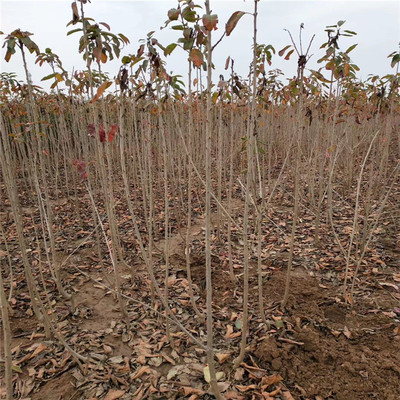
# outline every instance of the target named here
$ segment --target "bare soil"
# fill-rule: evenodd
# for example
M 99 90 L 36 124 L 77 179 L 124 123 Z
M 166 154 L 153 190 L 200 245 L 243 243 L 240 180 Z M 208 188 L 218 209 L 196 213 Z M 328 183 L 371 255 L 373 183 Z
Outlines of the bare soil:
M 260 361 L 260 366 L 277 371 L 293 389 L 292 394 L 295 398 L 313 398 L 342 400 L 351 399 L 400 399 L 400 338 L 398 334 L 398 317 L 395 313 L 385 312 L 381 304 L 391 304 L 390 297 L 383 291 L 375 291 L 373 295 L 359 299 L 354 307 L 347 306 L 340 301 L 337 289 L 320 283 L 303 269 L 296 269 L 292 281 L 291 294 L 285 317 L 286 328 L 296 343 L 281 341 L 278 334 L 270 335 L 260 339 L 254 347 L 254 353 Z M 283 296 L 284 277 L 281 272 L 273 275 L 266 286 L 270 298 L 279 301 Z
M 226 399 L 329 400 L 400 399 L 400 299 L 399 250 L 396 231 L 388 231 L 379 243 L 388 263 L 371 264 L 363 269 L 357 282 L 353 304 L 343 299 L 342 292 L 343 271 L 335 265 L 328 266 L 316 256 L 318 249 L 312 249 L 303 254 L 297 253 L 291 278 L 291 293 L 285 310 L 280 309 L 286 276 L 287 251 L 273 252 L 263 262 L 264 294 L 267 325 L 260 319 L 257 302 L 258 294 L 255 259 L 251 260 L 250 329 L 245 361 L 236 371 L 231 368 L 239 346 L 243 296 L 242 289 L 243 267 L 235 261 L 236 282 L 230 281 L 224 238 L 214 240 L 212 263 L 213 267 L 215 318 L 215 345 L 219 360 L 216 368 L 225 373 L 220 385 Z M 169 343 L 165 333 L 165 320 L 160 302 L 151 303 L 150 284 L 143 264 L 138 256 L 127 260 L 127 265 L 121 266 L 122 291 L 133 300 L 126 300 L 129 315 L 128 322 L 121 314 L 115 294 L 108 288 L 114 283 L 111 265 L 96 263 L 95 246 L 81 248 L 65 267 L 63 281 L 74 288 L 74 307 L 55 294 L 55 288 L 48 282 L 57 329 L 63 333 L 74 350 L 90 358 L 89 363 L 80 365 L 57 340 L 45 338 L 30 309 L 22 270 L 18 270 L 11 317 L 13 355 L 16 366 L 14 377 L 16 398 L 28 400 L 129 399 L 211 399 L 204 377 L 205 352 L 171 324 L 169 328 L 173 344 Z M 175 233 L 170 243 L 170 303 L 174 313 L 194 336 L 205 342 L 205 331 L 192 310 L 187 293 L 184 232 Z M 201 244 L 204 234 L 203 219 L 197 218 L 191 230 L 191 267 L 197 304 L 202 311 L 205 306 L 205 264 Z M 165 268 L 163 257 L 155 251 L 154 260 L 158 281 L 162 282 Z M 241 201 L 235 203 L 235 212 L 239 213 Z M 235 257 L 240 255 L 240 245 L 236 245 Z M 165 242 L 161 240 L 156 245 L 161 250 Z M 324 267 L 314 269 L 315 263 Z

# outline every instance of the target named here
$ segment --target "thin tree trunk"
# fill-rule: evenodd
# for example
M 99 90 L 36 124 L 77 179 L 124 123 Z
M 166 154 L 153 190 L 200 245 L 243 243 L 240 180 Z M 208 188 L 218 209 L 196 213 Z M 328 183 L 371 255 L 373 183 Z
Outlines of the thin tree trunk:
M 212 132 L 211 113 L 211 96 L 212 74 L 212 58 L 211 31 L 207 31 L 207 98 L 206 121 L 206 161 L 205 165 L 206 173 L 206 224 L 205 228 L 206 252 L 206 302 L 207 316 L 206 320 L 207 334 L 207 358 L 210 374 L 210 383 L 212 391 L 217 400 L 223 399 L 217 384 L 215 365 L 214 361 L 213 338 L 212 291 L 212 276 L 211 253 L 211 151 L 212 141 L 211 136 Z M 205 0 L 205 7 L 207 16 L 211 14 L 209 0 Z
M 13 400 L 12 368 L 11 341 L 11 332 L 9 320 L 8 309 L 8 303 L 5 295 L 5 291 L 3 283 L 2 274 L 0 268 L 0 303 L 1 313 L 3 328 L 3 339 L 4 337 L 3 345 L 4 353 L 5 369 L 4 380 L 6 388 L 6 400 Z M 11 286 L 12 288 L 12 281 Z

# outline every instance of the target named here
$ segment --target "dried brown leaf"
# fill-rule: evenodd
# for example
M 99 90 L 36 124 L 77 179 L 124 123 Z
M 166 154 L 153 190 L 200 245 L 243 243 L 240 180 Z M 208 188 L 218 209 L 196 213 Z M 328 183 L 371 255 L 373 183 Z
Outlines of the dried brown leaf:
M 150 373 L 151 370 L 149 366 L 142 366 L 136 373 L 131 376 L 131 380 L 134 380 L 140 378 L 143 374 L 148 373 Z
M 90 102 L 90 103 L 94 103 L 96 101 L 102 96 L 104 92 L 108 87 L 112 85 L 112 81 L 106 81 L 99 87 L 95 96 Z
M 183 387 L 184 395 L 187 396 L 195 394 L 198 395 L 203 395 L 205 392 L 203 390 L 190 387 Z
M 118 399 L 123 396 L 126 392 L 123 390 L 117 390 L 111 389 L 107 394 L 104 400 L 114 400 Z
M 231 353 L 217 353 L 216 356 L 220 364 L 224 363 L 231 355 Z

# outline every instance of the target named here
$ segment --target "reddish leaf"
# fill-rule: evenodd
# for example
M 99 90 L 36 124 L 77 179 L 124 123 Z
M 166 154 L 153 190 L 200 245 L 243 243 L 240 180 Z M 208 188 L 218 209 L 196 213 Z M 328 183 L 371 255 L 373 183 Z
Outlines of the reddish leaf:
M 8 62 L 9 62 L 10 59 L 12 54 L 8 49 L 5 56 L 5 61 Z
M 225 70 L 227 70 L 229 66 L 230 62 L 230 56 L 228 56 L 227 60 L 226 58 L 225 66 Z
M 330 61 L 326 64 L 325 69 L 328 70 L 333 70 L 335 67 L 335 65 L 333 61 Z
M 77 170 L 80 175 L 82 182 L 86 177 L 87 179 L 86 163 L 83 161 L 75 160 L 74 159 L 73 164 Z
M 93 55 L 95 58 L 98 64 L 102 59 L 102 48 L 98 46 L 93 49 Z
M 87 126 L 88 134 L 90 137 L 94 137 L 95 136 L 96 128 L 95 130 L 95 125 L 93 124 L 88 124 Z
M 118 124 L 112 124 L 108 133 L 108 142 L 112 142 L 118 130 Z
M 287 60 L 289 60 L 291 55 L 293 54 L 294 50 L 293 48 L 292 50 L 290 50 L 287 54 L 284 59 Z
M 178 19 L 180 14 L 180 10 L 175 8 L 173 8 L 169 10 L 167 15 L 170 21 L 174 21 Z
M 288 45 L 286 46 L 278 52 L 278 54 L 280 57 L 283 56 L 283 55 L 287 49 L 288 49 L 292 46 L 290 45 Z
M 202 20 L 204 27 L 209 31 L 216 30 L 217 28 L 218 18 L 217 14 L 205 14 L 204 16 L 203 14 Z
M 245 12 L 241 11 L 237 11 L 233 13 L 226 24 L 225 31 L 227 36 L 229 36 L 236 26 L 238 22 L 244 14 L 247 14 Z
M 107 23 L 103 22 L 100 22 L 98 23 L 104 26 L 110 31 L 111 29 L 109 25 Z
M 193 63 L 196 67 L 200 67 L 203 63 L 204 61 L 202 52 L 198 49 L 192 49 L 190 52 L 189 60 L 193 62 Z
M 71 7 L 73 12 L 72 23 L 75 24 L 79 21 L 79 14 L 77 5 L 75 1 L 71 4 Z
M 144 53 L 145 46 L 143 43 L 139 48 L 137 52 L 137 57 L 141 57 Z
M 104 125 L 102 124 L 100 124 L 99 134 L 100 142 L 104 142 L 106 141 L 106 137 Z

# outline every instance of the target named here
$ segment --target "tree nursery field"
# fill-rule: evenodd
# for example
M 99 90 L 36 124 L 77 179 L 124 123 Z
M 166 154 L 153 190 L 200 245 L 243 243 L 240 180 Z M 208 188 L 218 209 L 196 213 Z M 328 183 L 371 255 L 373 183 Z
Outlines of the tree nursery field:
M 124 34 L 114 34 L 106 22 L 95 22 L 86 12 L 87 0 L 73 1 L 68 33 L 77 38 L 77 49 L 87 64 L 84 71 L 65 71 L 60 57 L 48 48 L 42 53 L 29 32 L 18 29 L 3 35 L 6 61 L 19 56 L 27 74 L 22 82 L 12 73 L 0 73 L 0 303 L 1 307 L 0 398 L 34 400 L 224 399 L 229 400 L 329 400 L 400 399 L 400 51 L 387 55 L 393 73 L 360 80 L 350 54 L 357 44 L 342 49 L 342 37 L 356 38 L 343 20 L 326 27 L 326 43 L 302 43 L 303 24 L 295 34 L 287 31 L 288 46 L 278 50 L 257 40 L 258 1 L 254 0 L 254 13 L 234 11 L 226 23 L 219 22 L 208 0 L 203 3 L 181 0 L 168 12 L 164 28 L 176 31 L 176 42 L 165 46 L 151 31 L 134 54 L 124 53 L 129 40 Z M 252 21 L 253 53 L 248 75 L 242 79 L 235 71 L 234 54 L 226 60 L 225 76 L 213 77 L 213 55 L 245 17 Z M 52 73 L 42 78 L 52 84 L 48 92 L 33 84 L 28 73 L 33 63 L 51 66 Z M 168 55 L 181 50 L 188 77 L 166 73 Z M 297 75 L 289 80 L 272 66 L 275 56 L 296 64 Z M 107 62 L 115 57 L 121 60 L 119 75 L 112 80 L 106 71 Z M 310 47 L 318 48 L 319 70 L 307 69 Z

